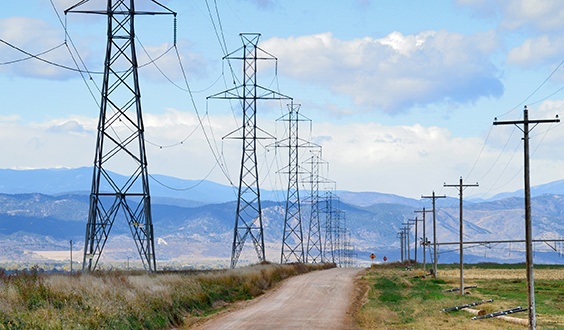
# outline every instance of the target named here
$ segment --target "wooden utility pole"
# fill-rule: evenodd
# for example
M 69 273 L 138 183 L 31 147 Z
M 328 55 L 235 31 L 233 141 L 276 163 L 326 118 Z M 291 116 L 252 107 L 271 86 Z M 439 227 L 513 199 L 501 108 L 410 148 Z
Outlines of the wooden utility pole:
M 460 294 L 464 296 L 464 279 L 463 256 L 463 191 L 465 187 L 478 187 L 478 183 L 474 184 L 463 184 L 463 180 L 460 176 L 460 181 L 458 185 L 450 185 L 444 184 L 444 187 L 454 187 L 459 189 L 459 204 L 460 202 L 459 210 L 460 214 L 459 217 L 460 221 L 459 228 L 460 256 Z
M 410 222 L 408 219 L 407 223 L 403 223 L 401 224 L 407 227 L 404 227 L 406 243 L 406 247 L 407 252 L 406 252 L 408 264 L 411 261 L 410 256 L 410 242 L 409 238 L 410 228 Z
M 436 230 L 436 206 L 435 208 L 437 198 L 446 198 L 446 195 L 440 196 L 435 195 L 435 192 L 433 191 L 431 196 L 422 196 L 422 198 L 432 198 L 433 210 L 432 209 L 433 217 L 433 238 L 434 258 L 433 263 L 434 263 L 433 267 L 434 271 L 433 272 L 434 278 L 437 278 L 437 248 L 436 243 L 437 245 Z
M 417 236 L 418 228 L 417 223 L 423 220 L 418 220 L 418 219 L 416 216 L 415 219 L 409 219 L 408 221 L 414 222 L 415 225 L 414 240 L 415 262 L 415 266 L 417 266 Z
M 425 217 L 426 212 L 433 212 L 431 211 L 426 211 L 424 207 L 422 211 L 413 211 L 416 213 L 422 213 L 423 215 L 423 220 L 422 218 L 423 226 L 423 238 L 422 236 L 423 244 L 423 269 L 425 272 L 426 268 L 426 246 L 427 242 L 426 233 L 425 222 L 426 224 Z
M 403 264 L 404 258 L 404 233 L 403 229 L 397 233 L 397 238 L 400 238 L 401 254 L 401 261 Z
M 493 125 L 514 125 L 520 129 L 524 135 L 523 139 L 524 143 L 524 176 L 525 198 L 525 225 L 527 281 L 528 297 L 528 309 L 529 329 L 536 329 L 536 315 L 535 310 L 533 257 L 532 229 L 531 210 L 530 182 L 529 148 L 529 132 L 533 129 L 540 123 L 559 123 L 558 115 L 553 119 L 529 120 L 527 106 L 524 106 L 523 115 L 524 120 L 516 121 L 500 121 L 499 123 L 495 117 Z M 529 130 L 529 123 L 536 124 Z M 517 126 L 522 124 L 523 128 Z
M 73 271 L 72 260 L 72 240 L 70 240 L 70 273 L 71 275 Z

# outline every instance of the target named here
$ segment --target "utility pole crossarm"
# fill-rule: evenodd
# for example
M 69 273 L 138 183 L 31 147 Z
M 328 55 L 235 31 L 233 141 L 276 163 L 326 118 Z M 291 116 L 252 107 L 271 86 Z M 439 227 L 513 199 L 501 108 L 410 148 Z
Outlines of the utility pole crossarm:
M 531 120 L 527 120 L 528 124 L 551 123 L 556 123 L 560 122 L 560 120 L 557 115 L 555 119 L 551 119 Z M 524 124 L 526 120 L 512 121 L 497 121 L 497 117 L 492 124 L 495 125 L 511 125 Z

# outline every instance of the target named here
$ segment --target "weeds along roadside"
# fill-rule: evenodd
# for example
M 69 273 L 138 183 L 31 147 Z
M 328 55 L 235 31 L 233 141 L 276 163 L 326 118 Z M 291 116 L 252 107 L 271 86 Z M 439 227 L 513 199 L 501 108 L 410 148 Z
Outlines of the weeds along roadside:
M 443 309 L 483 300 L 494 299 L 493 303 L 484 304 L 474 308 L 484 310 L 488 313 L 527 305 L 526 284 L 524 280 L 525 272 L 524 267 L 513 265 L 465 265 L 465 285 L 478 285 L 478 288 L 466 290 L 469 294 L 463 296 L 456 292 L 444 292 L 444 290 L 459 287 L 459 271 L 456 264 L 439 267 L 439 278 L 435 279 L 431 275 L 424 278 L 411 278 L 425 273 L 420 269 L 406 270 L 407 267 L 397 264 L 378 265 L 369 269 L 364 276 L 364 280 L 368 282 L 369 288 L 364 304 L 355 318 L 361 329 L 524 329 L 524 327 L 495 319 L 471 321 L 473 315 L 465 311 L 459 311 L 444 313 L 438 312 Z M 539 329 L 564 329 L 564 268 L 560 266 L 541 266 L 536 272 L 538 285 L 536 294 Z M 511 316 L 527 319 L 527 312 Z
M 271 264 L 265 263 L 231 270 L 220 270 L 201 273 L 189 272 L 164 272 L 157 275 L 148 275 L 121 271 L 111 272 L 97 272 L 87 275 L 42 274 L 37 267 L 30 270 L 8 275 L 0 271 L 0 329 L 161 329 L 182 325 L 186 316 L 208 314 L 231 302 L 253 298 L 286 278 L 316 270 L 332 268 L 334 264 L 311 265 L 307 264 Z

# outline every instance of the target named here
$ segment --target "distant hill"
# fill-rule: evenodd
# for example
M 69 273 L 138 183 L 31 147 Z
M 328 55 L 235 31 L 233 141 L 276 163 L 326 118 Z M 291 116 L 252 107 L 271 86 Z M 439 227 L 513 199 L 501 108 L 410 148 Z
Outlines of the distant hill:
M 546 194 L 560 195 L 564 195 L 564 179 L 540 185 L 531 187 L 531 196 L 533 197 L 540 196 Z M 524 197 L 524 191 L 525 190 L 521 189 L 513 192 L 507 192 L 498 194 L 488 199 L 490 201 L 498 200 L 510 197 Z
M 92 168 L 74 169 L 20 170 L 0 169 L 0 260 L 26 260 L 37 258 L 37 251 L 66 250 L 70 239 L 75 242 L 76 249 L 82 248 L 87 217 Z M 152 212 L 156 238 L 158 238 L 157 251 L 161 260 L 171 260 L 201 258 L 226 258 L 230 255 L 236 206 L 234 188 L 213 182 L 184 180 L 155 174 L 151 180 Z M 372 252 L 380 257 L 385 254 L 390 260 L 398 260 L 400 251 L 397 233 L 408 219 L 422 218 L 413 212 L 424 207 L 431 210 L 431 201 L 427 199 L 414 199 L 384 193 L 339 191 L 341 217 L 361 258 L 367 258 Z M 498 197 L 485 201 L 475 200 L 464 205 L 465 240 L 479 240 L 522 239 L 524 235 L 523 204 L 522 193 L 515 192 L 504 198 Z M 536 238 L 564 238 L 564 180 L 533 187 L 533 233 Z M 279 260 L 284 217 L 284 204 L 268 200 L 275 192 L 261 190 L 263 198 L 263 217 L 268 258 L 273 261 Z M 455 242 L 458 238 L 458 201 L 454 197 L 437 200 L 437 235 L 440 242 Z M 519 245 L 488 244 L 468 249 L 468 260 L 485 261 L 523 261 L 523 249 Z M 129 228 L 123 219 L 117 218 L 108 243 L 108 258 L 119 259 L 136 256 Z M 562 249 L 563 245 L 537 244 L 539 262 L 564 262 L 562 258 L 554 260 L 553 247 Z M 440 262 L 457 262 L 456 248 L 443 246 L 439 250 Z M 309 232 L 309 204 L 303 203 L 302 211 L 304 242 Z M 431 214 L 427 214 L 427 237 L 432 237 Z M 411 246 L 415 237 L 422 237 L 420 222 L 417 234 L 411 229 Z M 250 261 L 256 258 L 253 248 L 244 248 Z M 176 188 L 191 188 L 181 191 L 165 188 L 162 184 Z M 321 213 L 321 223 L 323 227 L 326 215 Z M 538 195 L 548 191 L 563 192 Z
M 29 193 L 37 193 L 49 195 L 72 194 L 89 195 L 92 183 L 92 167 L 82 167 L 74 169 L 45 169 L 23 170 L 0 169 L 0 193 L 10 194 Z M 235 188 L 205 180 L 201 181 L 187 180 L 155 174 L 150 176 L 150 191 L 152 199 L 161 203 L 173 205 L 178 202 L 184 206 L 194 206 L 211 203 L 223 203 L 236 200 L 237 193 Z M 361 192 L 339 191 L 337 193 L 343 202 L 359 206 L 365 206 L 382 203 L 402 204 L 420 208 L 430 206 L 430 200 L 426 199 L 420 200 L 408 198 L 396 195 L 373 192 Z M 437 206 L 443 206 L 454 205 L 457 200 L 453 198 L 437 199 Z M 273 199 L 274 195 L 285 196 L 275 191 L 261 190 L 262 196 L 264 200 Z M 101 190 L 110 191 L 110 186 L 102 186 Z M 113 173 L 118 177 L 118 181 L 126 177 Z
M 90 195 L 93 171 L 92 167 L 82 167 L 74 169 L 45 169 L 23 170 L 0 169 L 0 193 L 12 194 L 25 193 L 38 193 L 52 195 L 73 193 Z M 220 203 L 235 200 L 236 194 L 231 187 L 205 180 L 201 181 L 179 179 L 167 176 L 155 174 L 150 179 L 150 188 L 151 196 L 181 199 L 204 203 Z M 102 186 L 101 190 L 110 190 L 110 186 Z M 114 173 L 119 178 L 125 177 Z M 165 185 L 174 189 L 166 188 Z
M 336 191 L 337 195 L 342 201 L 346 203 L 364 207 L 376 204 L 395 204 L 408 205 L 415 208 L 420 208 L 425 207 L 429 208 L 432 203 L 430 199 L 413 199 L 392 194 L 388 194 L 373 192 L 362 192 Z M 447 198 L 436 199 L 436 207 L 447 207 L 455 205 L 458 205 L 458 198 L 447 197 Z
M 39 194 L 0 194 L 0 260 L 29 260 L 37 257 L 37 251 L 67 251 L 69 240 L 73 240 L 77 251 L 82 248 L 88 212 L 88 196 L 71 194 L 54 196 Z M 196 205 L 192 202 L 165 198 L 161 204 L 156 198 L 151 205 L 159 260 L 192 260 L 196 258 L 228 258 L 231 250 L 236 203 L 232 202 Z M 377 254 L 378 260 L 385 255 L 390 260 L 398 260 L 400 251 L 397 235 L 403 223 L 422 215 L 412 212 L 419 208 L 412 204 L 378 203 L 365 206 L 358 206 L 341 201 L 337 207 L 341 210 L 340 225 L 345 225 L 360 257 L 366 260 L 371 253 Z M 514 197 L 501 200 L 465 205 L 465 241 L 520 239 L 524 238 L 523 199 Z M 544 195 L 533 198 L 533 230 L 535 238 L 564 238 L 564 196 L 554 195 Z M 284 204 L 264 200 L 263 205 L 263 218 L 268 260 L 279 262 L 284 216 Z M 520 262 L 524 260 L 522 244 L 505 245 L 489 244 L 470 248 L 465 253 L 469 261 Z M 108 241 L 107 258 L 122 260 L 127 257 L 137 258 L 129 229 L 124 219 L 117 218 Z M 437 208 L 437 235 L 440 242 L 456 242 L 458 238 L 458 206 Z M 537 253 L 536 262 L 564 262 L 556 253 L 551 253 L 548 245 L 536 244 Z M 457 255 L 455 246 L 444 246 L 439 248 L 440 262 L 457 262 Z M 302 208 L 302 223 L 305 243 L 309 230 L 309 207 L 305 204 Z M 412 259 L 414 240 L 423 236 L 421 222 L 416 234 L 412 225 L 410 236 Z M 432 238 L 432 215 L 427 213 L 426 226 L 428 239 Z M 250 260 L 257 259 L 253 249 L 249 245 L 244 251 Z M 324 229 L 326 214 L 322 213 L 320 219 Z M 419 247 L 419 261 L 423 251 Z

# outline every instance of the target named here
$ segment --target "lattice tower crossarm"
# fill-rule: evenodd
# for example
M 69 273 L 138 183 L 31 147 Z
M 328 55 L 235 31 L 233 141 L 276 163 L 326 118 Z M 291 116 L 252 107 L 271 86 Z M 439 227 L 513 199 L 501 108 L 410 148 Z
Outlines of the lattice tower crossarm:
M 108 17 L 108 34 L 103 79 L 92 185 L 90 197 L 88 222 L 86 230 L 83 263 L 83 274 L 96 268 L 114 222 L 118 218 L 124 218 L 128 224 L 143 264 L 146 270 L 151 273 L 156 272 L 156 262 L 147 166 L 138 74 L 138 66 L 135 45 L 134 15 L 177 14 L 155 1 L 151 1 L 167 12 L 135 12 L 135 0 L 108 0 L 106 10 L 89 11 L 78 8 L 89 1 L 82 1 L 64 12 L 73 13 L 103 14 Z M 121 181 L 113 172 L 126 173 L 126 180 Z
M 234 234 L 231 256 L 231 268 L 236 266 L 248 235 L 255 248 L 259 261 L 265 261 L 264 237 L 257 157 L 256 150 L 257 146 L 258 132 L 265 132 L 258 128 L 256 122 L 257 100 L 279 100 L 292 98 L 258 85 L 256 80 L 257 60 L 276 60 L 276 58 L 258 47 L 260 34 L 254 33 L 240 33 L 243 44 L 241 48 L 225 56 L 224 59 L 238 59 L 243 61 L 243 84 L 208 97 L 214 99 L 240 99 L 243 107 L 243 126 L 224 138 L 229 138 L 234 134 L 241 131 L 242 136 L 235 138 L 242 139 L 243 146 L 240 173 Z M 242 50 L 244 56 L 238 57 L 233 54 Z M 259 51 L 267 57 L 258 57 Z

